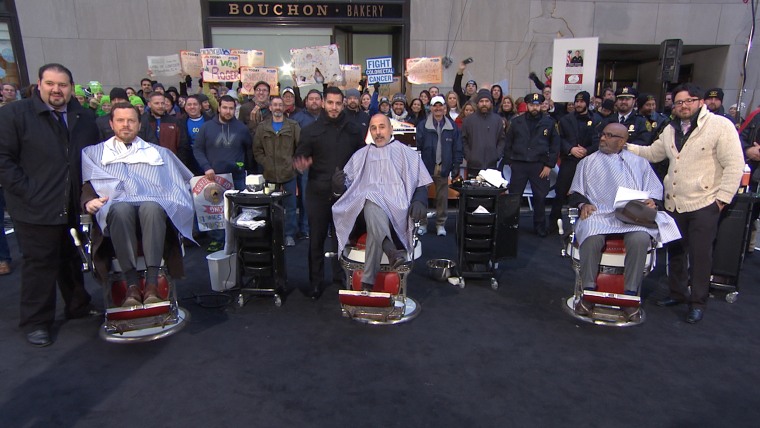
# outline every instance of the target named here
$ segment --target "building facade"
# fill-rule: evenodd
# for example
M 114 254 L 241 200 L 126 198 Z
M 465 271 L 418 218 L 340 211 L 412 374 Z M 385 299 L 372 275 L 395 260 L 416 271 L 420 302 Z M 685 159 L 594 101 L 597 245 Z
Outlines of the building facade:
M 264 48 L 269 66 L 280 66 L 288 61 L 287 48 L 336 43 L 340 46 L 341 62 L 361 64 L 366 57 L 392 54 L 397 74 L 403 73 L 403 58 L 425 56 L 451 57 L 453 64 L 444 71 L 443 91 L 452 86 L 459 61 L 470 56 L 474 61 L 466 69 L 465 80 L 475 79 L 481 87 L 506 80 L 509 94 L 519 97 L 534 89 L 528 77 L 529 70 L 541 75 L 544 68 L 550 65 L 553 42 L 555 37 L 598 37 L 600 45 L 597 78 L 599 86 L 635 83 L 642 90 L 658 93 L 662 87 L 658 79 L 660 42 L 667 39 L 683 40 L 680 81 L 692 81 L 705 88 L 716 86 L 725 88 L 725 105 L 734 104 L 743 78 L 744 55 L 752 22 L 751 4 L 740 0 L 618 0 L 596 1 L 572 0 L 424 0 L 328 1 L 108 0 L 3 0 L 0 12 L 0 45 L 5 71 L 0 79 L 15 79 L 21 84 L 35 83 L 38 66 L 50 62 L 61 62 L 71 68 L 79 84 L 97 80 L 105 87 L 136 86 L 147 71 L 146 55 L 168 55 L 183 50 L 198 51 L 201 47 Z M 760 48 L 754 48 L 749 57 L 743 102 L 752 109 L 760 103 Z M 178 84 L 171 79 L 160 78 L 164 84 Z M 288 76 L 282 76 L 283 84 L 290 84 Z M 413 87 L 414 94 L 424 87 Z M 4 53 L 10 47 L 12 56 Z

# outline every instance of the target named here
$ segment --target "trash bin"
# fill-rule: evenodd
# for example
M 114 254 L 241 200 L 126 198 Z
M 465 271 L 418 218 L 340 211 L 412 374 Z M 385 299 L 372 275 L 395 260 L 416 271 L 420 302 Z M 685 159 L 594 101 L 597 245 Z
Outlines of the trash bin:
M 212 291 L 222 292 L 235 287 L 236 283 L 236 271 L 237 258 L 235 253 L 226 255 L 224 249 L 210 254 L 206 257 L 208 264 Z

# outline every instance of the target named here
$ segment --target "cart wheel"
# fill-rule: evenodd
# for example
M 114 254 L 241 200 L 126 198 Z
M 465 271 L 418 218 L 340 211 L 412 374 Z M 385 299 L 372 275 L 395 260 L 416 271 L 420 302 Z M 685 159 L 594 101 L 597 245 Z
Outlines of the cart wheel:
M 240 309 L 241 308 L 243 307 L 245 303 L 245 299 L 243 294 L 242 293 L 238 295 L 237 300 L 237 305 Z
M 281 296 L 278 294 L 274 294 L 274 303 L 276 307 L 281 307 L 283 302 Z
M 462 277 L 460 277 L 459 279 L 458 286 L 461 288 L 459 289 L 464 289 L 465 287 L 465 279 Z
M 732 292 L 730 292 L 726 294 L 725 299 L 728 303 L 732 304 L 736 302 L 738 298 L 738 294 L 740 294 L 736 291 Z
M 490 282 L 492 290 L 498 290 L 499 286 L 499 285 L 498 281 L 494 278 L 491 278 L 491 282 Z

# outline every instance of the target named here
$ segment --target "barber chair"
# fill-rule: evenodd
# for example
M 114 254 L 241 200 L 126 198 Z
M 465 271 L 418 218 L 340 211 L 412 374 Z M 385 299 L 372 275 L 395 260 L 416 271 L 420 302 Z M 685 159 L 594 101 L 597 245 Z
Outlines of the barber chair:
M 349 242 L 340 256 L 340 263 L 346 273 L 346 290 L 339 290 L 339 299 L 343 315 L 356 321 L 369 324 L 389 325 L 407 322 L 415 318 L 421 310 L 420 304 L 407 295 L 407 279 L 412 269 L 411 264 L 404 265 L 395 270 L 391 269 L 387 258 L 384 254 L 381 261 L 381 269 L 376 276 L 373 291 L 363 291 L 361 282 L 365 259 L 366 232 Z M 410 257 L 412 261 L 420 257 L 422 252 L 421 243 L 415 234 L 413 240 L 413 251 Z
M 99 334 L 102 339 L 114 343 L 127 343 L 146 342 L 172 335 L 182 329 L 190 318 L 190 314 L 178 305 L 176 289 L 173 279 L 169 276 L 163 261 L 160 270 L 158 284 L 158 294 L 162 300 L 156 303 L 122 307 L 126 296 L 127 286 L 117 259 L 113 257 L 110 264 L 110 271 L 99 278 L 105 278 L 104 294 L 105 319 Z M 91 271 L 96 278 L 92 256 L 92 244 L 91 239 L 92 217 L 88 215 L 80 215 L 81 232 L 85 239 L 84 244 L 75 229 L 69 230 L 83 262 L 83 272 Z M 137 261 L 137 269 L 140 275 L 140 290 L 144 290 L 146 268 L 144 258 L 140 251 Z M 102 245 L 110 245 L 110 241 Z M 138 248 L 142 247 L 140 242 Z
M 594 291 L 584 290 L 580 273 L 580 253 L 574 230 L 565 236 L 561 219 L 558 223 L 561 236 L 564 234 L 562 256 L 571 258 L 576 277 L 574 295 L 562 301 L 564 310 L 576 319 L 593 324 L 618 327 L 625 327 L 639 324 L 645 321 L 645 314 L 641 305 L 640 288 L 636 296 L 626 295 L 624 288 L 624 271 L 625 249 L 623 235 L 608 235 L 606 241 L 596 281 L 597 289 Z M 647 253 L 644 269 L 644 275 L 648 274 L 654 268 L 656 260 L 656 242 L 653 241 Z M 579 214 L 577 208 L 569 208 L 569 215 L 571 227 L 575 225 Z

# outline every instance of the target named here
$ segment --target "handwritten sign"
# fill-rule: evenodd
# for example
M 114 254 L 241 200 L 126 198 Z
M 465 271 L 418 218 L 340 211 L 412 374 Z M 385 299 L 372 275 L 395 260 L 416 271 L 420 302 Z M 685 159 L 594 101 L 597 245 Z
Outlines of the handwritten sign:
M 210 55 L 228 55 L 232 54 L 230 49 L 220 48 L 203 48 L 199 50 L 201 55 L 205 54 Z
M 407 80 L 413 84 L 437 84 L 443 82 L 443 76 L 442 57 L 421 57 L 419 58 L 410 58 L 406 60 L 406 68 L 408 72 Z
M 388 56 L 389 57 L 380 57 L 368 58 L 366 61 L 366 73 L 368 80 L 368 85 L 371 85 L 375 83 L 392 83 L 394 70 L 392 66 L 392 57 Z
M 173 55 L 161 56 L 147 56 L 148 67 L 154 76 L 175 76 L 181 74 L 181 66 L 179 54 L 171 54 Z
M 296 83 L 298 87 L 316 84 L 331 83 L 339 82 L 341 74 L 337 44 L 330 45 L 304 48 L 290 49 L 291 57 L 291 64 L 296 76 Z
M 203 68 L 202 75 L 204 82 L 232 82 L 240 80 L 239 65 L 239 56 L 235 55 L 219 55 L 201 54 L 201 60 Z
M 341 90 L 346 90 L 352 88 L 357 88 L 361 79 L 362 70 L 361 69 L 361 65 L 340 65 L 341 71 L 342 76 L 338 86 Z
M 230 50 L 230 55 L 238 55 L 240 58 L 240 66 L 251 67 L 261 67 L 265 66 L 265 56 L 264 51 L 260 50 L 253 50 L 234 49 Z
M 224 209 L 224 191 L 233 189 L 232 174 L 217 174 L 214 181 L 210 181 L 204 176 L 199 176 L 191 178 L 190 182 L 192 190 L 192 194 L 200 231 L 216 230 L 225 228 Z
M 278 76 L 278 70 L 274 67 L 247 67 L 243 66 L 241 69 L 241 84 L 242 82 L 241 94 L 246 95 L 254 95 L 254 86 L 258 81 L 263 81 L 269 84 L 272 89 L 277 88 Z
M 190 51 L 184 51 L 180 51 L 180 56 L 181 68 L 183 73 L 192 77 L 197 78 L 201 77 L 202 73 L 202 64 L 200 54 Z

